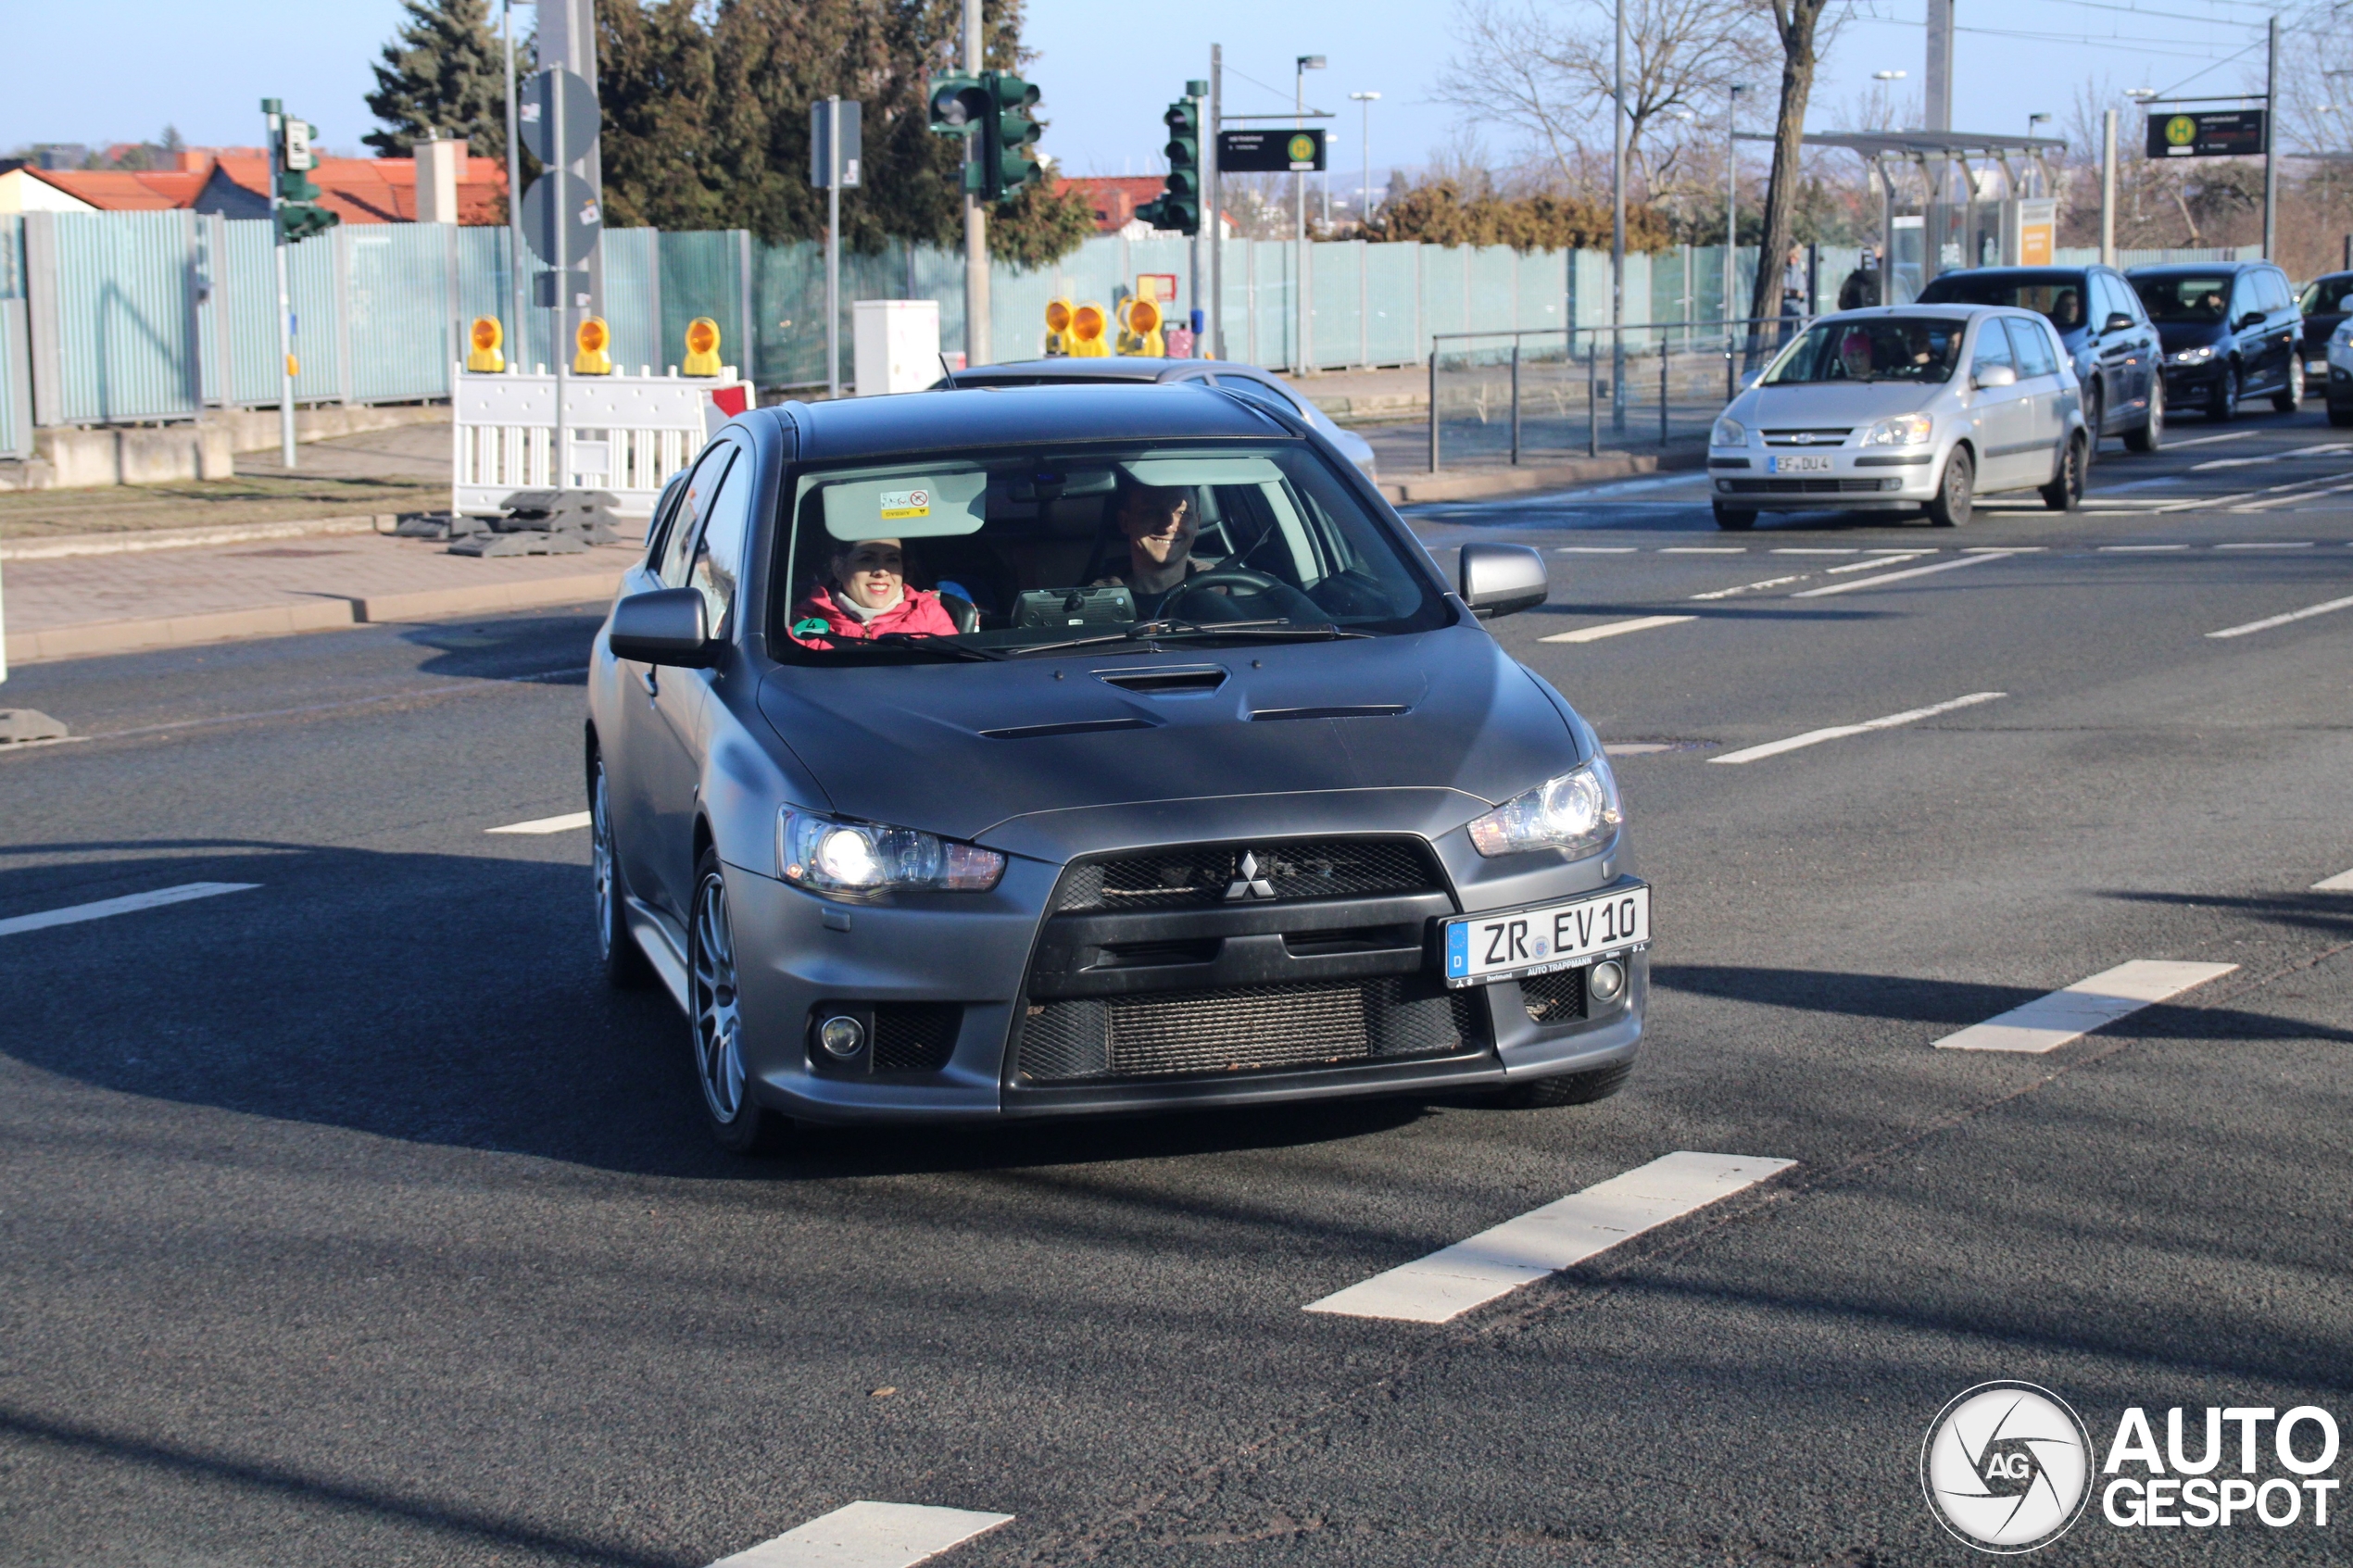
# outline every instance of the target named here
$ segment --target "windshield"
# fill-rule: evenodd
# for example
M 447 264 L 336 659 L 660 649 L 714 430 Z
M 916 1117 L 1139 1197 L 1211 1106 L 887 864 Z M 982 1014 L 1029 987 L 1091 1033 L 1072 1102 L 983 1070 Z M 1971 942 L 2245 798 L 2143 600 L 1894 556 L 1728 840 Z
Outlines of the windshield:
M 2300 307 L 2305 315 L 2343 313 L 2353 310 L 2353 276 L 2340 276 L 2321 279 L 2309 285 L 2301 297 Z
M 2064 333 L 2086 323 L 2087 278 L 2083 273 L 2063 272 L 1981 276 L 1965 272 L 1940 276 L 1922 291 L 1919 302 L 2009 307 L 2034 310 L 2045 316 Z
M 1817 324 L 1762 378 L 1766 384 L 1875 382 L 1945 383 L 1957 367 L 1967 320 L 1939 317 L 1890 316 L 1831 320 Z
M 1226 644 L 1393 634 L 1431 629 L 1451 620 L 1442 587 L 1382 529 L 1322 458 L 1302 444 L 1264 442 L 1044 448 L 992 454 L 912 455 L 887 464 L 810 470 L 798 478 L 772 647 L 785 661 L 823 663 L 1001 659 L 1086 644 Z
M 2161 324 L 2218 323 L 2223 320 L 2231 290 L 2231 280 L 2225 276 L 2186 277 L 2141 277 L 2131 280 L 2152 320 Z

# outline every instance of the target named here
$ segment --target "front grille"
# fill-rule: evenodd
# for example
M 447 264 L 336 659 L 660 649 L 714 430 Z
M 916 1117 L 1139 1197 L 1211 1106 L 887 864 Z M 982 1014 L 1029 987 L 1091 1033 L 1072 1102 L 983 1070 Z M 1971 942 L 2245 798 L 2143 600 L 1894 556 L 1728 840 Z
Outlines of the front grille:
M 1768 446 L 1835 445 L 1842 444 L 1851 433 L 1851 427 L 1793 427 L 1786 429 L 1764 429 L 1761 433 Z M 1801 433 L 1808 439 L 1801 443 L 1796 439 Z
M 957 1004 L 886 1003 L 874 1009 L 873 1066 L 876 1073 L 936 1073 L 945 1068 L 951 1055 L 960 1027 L 963 1009 Z
M 1873 478 L 1791 478 L 1718 480 L 1718 491 L 1738 494 L 1834 495 L 1876 493 L 1885 489 L 1900 488 L 1902 481 Z
M 1425 975 L 1394 975 L 1342 984 L 1245 985 L 1211 990 L 1060 1000 L 1028 1006 L 1018 1047 L 1019 1077 L 1026 1083 L 1174 1076 L 1330 1066 L 1457 1052 L 1478 1040 L 1472 991 L 1448 991 Z
M 1558 1024 L 1583 1018 L 1585 1010 L 1585 969 L 1579 968 L 1524 977 L 1518 983 L 1527 1017 L 1539 1024 Z
M 1443 887 L 1425 845 L 1408 839 L 1318 839 L 1155 849 L 1074 863 L 1065 872 L 1055 903 L 1055 911 L 1179 909 L 1222 905 L 1239 882 L 1248 897 L 1232 899 L 1235 905 L 1425 893 Z M 1239 875 L 1246 854 L 1254 862 L 1255 877 Z

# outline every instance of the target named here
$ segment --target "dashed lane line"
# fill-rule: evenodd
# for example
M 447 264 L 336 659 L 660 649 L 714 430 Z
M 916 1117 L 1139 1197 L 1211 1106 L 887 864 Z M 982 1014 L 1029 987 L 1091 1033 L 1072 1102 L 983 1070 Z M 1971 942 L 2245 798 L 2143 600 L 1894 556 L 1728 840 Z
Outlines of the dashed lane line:
M 586 828 L 591 825 L 592 814 L 586 810 L 552 817 L 528 821 L 485 829 L 487 834 L 547 834 Z
M 1936 553 L 1933 549 L 1923 549 L 1899 556 L 1881 556 L 1869 559 L 1827 568 L 1824 574 L 1834 575 L 1881 570 L 1922 558 Z
M 1707 759 L 1711 764 L 1744 764 L 1848 736 L 1908 725 L 1940 714 L 2005 697 L 2007 694 L 2000 692 L 1977 692 L 1948 701 L 1856 723 L 1824 728 Z
M 1659 553 L 1710 555 L 1747 554 L 1747 546 L 1661 546 Z
M 2007 558 L 2019 552 L 2007 551 L 1989 551 L 1985 553 L 1968 555 L 1931 564 L 1802 591 L 1791 596 L 1797 597 L 1823 596 L 1873 588 L 1892 583 Z
M 2353 608 L 2353 597 L 2345 597 L 2308 607 L 2230 628 L 2211 632 L 2206 634 L 2208 639 L 2230 639 L 2271 629 L 2309 618 L 2347 608 Z
M 2353 870 L 2349 870 L 2312 884 L 2312 891 L 2337 891 L 2353 892 Z
M 2116 545 L 2097 546 L 2100 553 L 2164 553 L 2187 551 L 2191 546 L 2184 544 L 2158 544 L 2154 545 Z
M 853 1502 L 762 1543 L 719 1561 L 711 1568 L 909 1568 L 1010 1521 L 1013 1515 L 949 1508 L 862 1500 Z
M 1677 1151 L 1307 1305 L 1308 1312 L 1439 1324 L 1554 1273 L 1582 1262 L 1657 1226 L 1736 1194 L 1794 1166 L 1791 1160 Z
M 2212 546 L 2215 550 L 2262 550 L 2310 548 L 2315 546 L 2315 541 L 2250 541 L 2219 543 Z
M 2126 1016 L 2236 971 L 2236 964 L 2133 960 L 1934 1042 L 1936 1048 L 2035 1054 L 2047 1052 Z
M 1692 621 L 1698 618 L 1689 615 L 1655 615 L 1587 627 L 1541 637 L 1539 641 L 1548 644 L 1575 644 L 1589 643 L 1634 632 Z
M 1812 573 L 1800 573 L 1760 581 L 1712 592 L 1697 594 L 1688 596 L 1694 601 L 1706 601 L 1718 600 L 1808 580 Z
M 1638 553 L 1638 546 L 1563 546 L 1555 548 L 1555 553 L 1593 554 L 1611 554 Z
M 0 921 L 0 937 L 67 924 L 98 920 L 122 914 L 256 888 L 262 884 L 242 883 L 199 882 L 6 919 Z
M 1850 556 L 1861 553 L 1858 547 L 1776 547 L 1770 552 L 1779 555 L 1818 556 Z

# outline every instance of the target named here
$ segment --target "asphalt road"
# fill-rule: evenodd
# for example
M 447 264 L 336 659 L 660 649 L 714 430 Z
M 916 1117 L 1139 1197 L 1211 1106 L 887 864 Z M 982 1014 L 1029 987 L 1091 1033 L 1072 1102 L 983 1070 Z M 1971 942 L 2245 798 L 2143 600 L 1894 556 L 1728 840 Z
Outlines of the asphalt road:
M 1553 602 L 1495 628 L 1614 744 L 1660 927 L 1646 1054 L 1628 1090 L 1599 1106 L 1524 1111 L 1406 1102 L 969 1134 L 827 1135 L 781 1161 L 740 1164 L 705 1147 L 680 1019 L 658 997 L 608 994 L 592 968 L 585 834 L 487 835 L 487 828 L 577 810 L 585 615 L 333 634 L 22 669 L 1 690 L 87 737 L 0 758 L 0 1562 L 12 1565 L 702 1564 L 861 1499 L 1013 1514 L 941 1561 L 963 1564 L 1883 1564 L 1970 1561 L 1922 1505 L 1919 1446 L 1940 1406 L 1984 1379 L 2029 1379 L 2066 1397 L 2104 1450 L 2125 1408 L 2259 1407 L 2323 1406 L 2353 1423 L 2351 892 L 2312 889 L 2353 866 L 2353 608 L 2213 636 L 2353 594 L 2353 451 L 2310 413 L 2199 429 L 2158 458 L 2104 457 L 2084 514 L 1991 504 L 1966 532 L 1800 516 L 1719 536 L 1696 476 L 1414 514 L 1439 558 L 1467 537 L 1523 540 L 1554 553 Z M 1440 1326 L 1306 1313 L 1305 1303 L 1679 1149 L 1795 1160 L 1779 1175 Z M 2133 960 L 2235 964 L 2231 972 L 2044 1055 L 1939 1051 L 1931 1042 Z M 2094 1505 L 2051 1562 L 2343 1562 L 2345 1524 L 2131 1530 Z M 10 919 L 199 881 L 248 889 L 40 930 Z M 1731 753 L 1973 697 L 1974 703 L 1727 765 Z M 1544 639 L 1664 616 L 1682 618 L 1580 642 Z

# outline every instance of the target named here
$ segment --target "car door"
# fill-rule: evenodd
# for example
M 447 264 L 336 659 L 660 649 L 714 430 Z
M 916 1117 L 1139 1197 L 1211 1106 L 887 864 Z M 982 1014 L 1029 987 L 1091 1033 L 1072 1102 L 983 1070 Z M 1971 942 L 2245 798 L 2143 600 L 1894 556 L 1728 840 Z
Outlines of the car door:
M 2250 269 L 2237 275 L 2227 309 L 2235 356 L 2241 370 L 2241 392 L 2249 394 L 2270 388 L 2273 383 L 2273 370 L 2269 353 L 2269 314 L 2266 307 L 2261 270 Z
M 1977 435 L 1978 469 L 1977 488 L 1982 492 L 2016 488 L 2028 482 L 2022 477 L 2034 461 L 2031 394 L 2022 382 L 1993 386 L 1978 384 L 1981 376 L 1997 367 L 2017 373 L 2017 362 L 2002 318 L 1988 315 L 1978 320 L 1969 368 L 1971 409 Z
M 614 734 L 604 750 L 622 874 L 631 894 L 677 914 L 681 907 L 671 905 L 666 872 L 666 811 L 672 811 L 678 763 L 672 736 L 673 715 L 661 711 L 665 688 L 686 686 L 691 671 L 668 670 L 631 660 L 617 660 L 623 676 Z M 638 582 L 643 588 L 687 586 L 695 552 L 715 491 L 736 448 L 731 441 L 718 441 L 707 447 L 684 484 L 668 525 L 648 562 L 652 582 Z
M 2070 394 L 2061 376 L 2057 345 L 2042 322 L 2022 318 L 2004 318 L 2003 324 L 2008 335 L 2019 376 L 2020 403 L 2026 412 L 2020 439 L 2025 445 L 2022 471 L 2030 483 L 2045 483 L 2056 471 L 2059 446 L 2065 433 Z
M 2093 320 L 2096 329 L 2095 356 L 2107 398 L 2103 424 L 2134 423 L 2146 400 L 2150 369 L 2146 325 L 2133 307 L 2129 292 L 2111 274 L 2092 273 Z M 2123 325 L 2110 326 L 2118 315 L 2126 318 Z
M 2269 353 L 2275 366 L 2274 386 L 2284 388 L 2291 383 L 2300 350 L 2301 315 L 2295 295 L 2284 272 L 2268 267 L 2264 271 L 2268 310 Z

